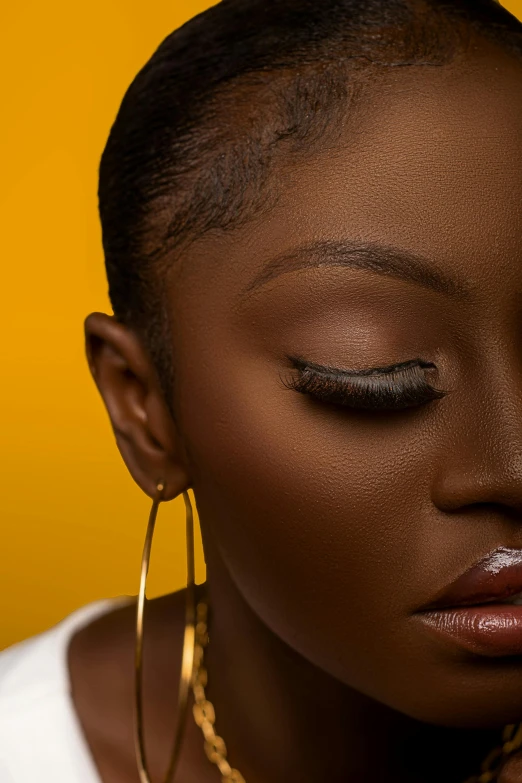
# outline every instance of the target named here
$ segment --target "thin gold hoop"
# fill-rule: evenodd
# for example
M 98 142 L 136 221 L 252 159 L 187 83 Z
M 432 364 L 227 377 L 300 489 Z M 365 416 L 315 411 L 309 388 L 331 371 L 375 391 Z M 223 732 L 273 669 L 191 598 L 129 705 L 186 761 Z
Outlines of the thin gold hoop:
M 186 595 L 185 627 L 178 701 L 177 719 L 171 758 L 163 783 L 169 783 L 176 770 L 185 725 L 194 661 L 195 633 L 195 570 L 193 513 L 191 501 L 187 491 L 183 491 L 186 509 L 187 588 Z M 143 624 L 147 576 L 149 567 L 153 535 L 159 506 L 163 499 L 164 482 L 160 481 L 157 485 L 149 519 L 142 557 L 140 585 L 137 605 L 135 661 L 135 748 L 139 774 L 141 783 L 152 783 L 146 759 L 143 725 L 142 663 L 143 657 Z

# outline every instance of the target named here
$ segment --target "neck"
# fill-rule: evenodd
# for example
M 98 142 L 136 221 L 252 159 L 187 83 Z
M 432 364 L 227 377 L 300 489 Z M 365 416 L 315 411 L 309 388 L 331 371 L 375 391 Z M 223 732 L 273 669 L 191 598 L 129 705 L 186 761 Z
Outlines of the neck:
M 279 639 L 252 611 L 237 589 L 219 555 L 206 540 L 207 580 L 210 642 L 204 657 L 209 679 L 206 694 L 216 709 L 216 732 L 225 739 L 230 765 L 238 769 L 249 783 L 286 783 L 290 780 L 305 780 L 309 783 L 352 780 L 370 781 L 374 783 L 430 783 L 443 780 L 447 783 L 460 783 L 479 771 L 482 760 L 500 740 L 500 731 L 469 730 L 438 727 L 416 721 L 348 687 L 312 664 Z

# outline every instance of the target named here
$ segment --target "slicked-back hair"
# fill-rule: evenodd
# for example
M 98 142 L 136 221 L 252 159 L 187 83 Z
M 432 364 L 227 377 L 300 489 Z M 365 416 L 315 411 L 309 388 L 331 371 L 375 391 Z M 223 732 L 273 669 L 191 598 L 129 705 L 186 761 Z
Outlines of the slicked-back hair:
M 181 260 L 188 245 L 211 230 L 229 230 L 244 223 L 276 199 L 278 163 L 296 154 L 310 154 L 336 120 L 350 109 L 364 77 L 381 69 L 412 65 L 442 66 L 464 53 L 473 34 L 477 34 L 518 55 L 522 52 L 522 24 L 494 0 L 223 0 L 168 36 L 135 78 L 124 96 L 102 156 L 99 175 L 99 206 L 109 291 L 115 317 L 139 331 L 155 363 L 167 398 L 173 389 L 174 368 L 168 345 L 169 313 L 164 293 L 166 271 Z

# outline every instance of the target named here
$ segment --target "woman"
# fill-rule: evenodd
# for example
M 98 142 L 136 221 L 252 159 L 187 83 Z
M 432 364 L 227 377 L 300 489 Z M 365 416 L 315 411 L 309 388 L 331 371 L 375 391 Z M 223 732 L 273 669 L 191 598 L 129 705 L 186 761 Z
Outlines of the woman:
M 522 781 L 517 725 L 522 719 L 522 611 L 516 600 L 522 589 L 522 180 L 522 25 L 492 0 L 224 0 L 168 37 L 130 86 L 109 137 L 100 168 L 100 212 L 113 315 L 91 314 L 86 323 L 89 365 L 107 407 L 120 452 L 137 484 L 158 504 L 193 489 L 201 521 L 208 578 L 196 598 L 208 606 L 209 642 L 196 653 L 189 709 L 197 699 L 201 710 L 176 712 L 180 675 L 185 619 L 185 592 L 152 600 L 145 611 L 143 711 L 146 757 L 135 753 L 134 673 L 136 601 L 105 601 L 80 609 L 55 628 L 0 655 L 0 778 L 1 782 L 133 783 L 164 780 L 177 724 L 185 727 L 175 782 L 247 781 L 253 783 Z M 503 754 L 485 758 L 504 742 Z

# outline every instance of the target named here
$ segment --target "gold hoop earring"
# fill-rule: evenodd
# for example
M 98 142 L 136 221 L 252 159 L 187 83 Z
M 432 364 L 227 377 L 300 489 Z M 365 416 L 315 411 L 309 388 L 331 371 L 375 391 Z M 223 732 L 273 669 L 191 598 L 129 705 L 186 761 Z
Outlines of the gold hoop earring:
M 171 780 L 176 769 L 185 725 L 189 693 L 193 671 L 195 640 L 195 569 L 193 516 L 192 505 L 187 491 L 183 491 L 186 509 L 187 586 L 186 597 L 185 627 L 179 690 L 177 720 L 170 763 L 163 782 L 167 783 Z M 143 624 L 146 584 L 155 524 L 159 506 L 163 499 L 164 481 L 157 483 L 156 492 L 151 509 L 142 557 L 140 585 L 137 605 L 135 661 L 135 745 L 138 768 L 141 783 L 152 783 L 147 763 L 144 742 L 143 719 L 142 672 L 143 644 Z

